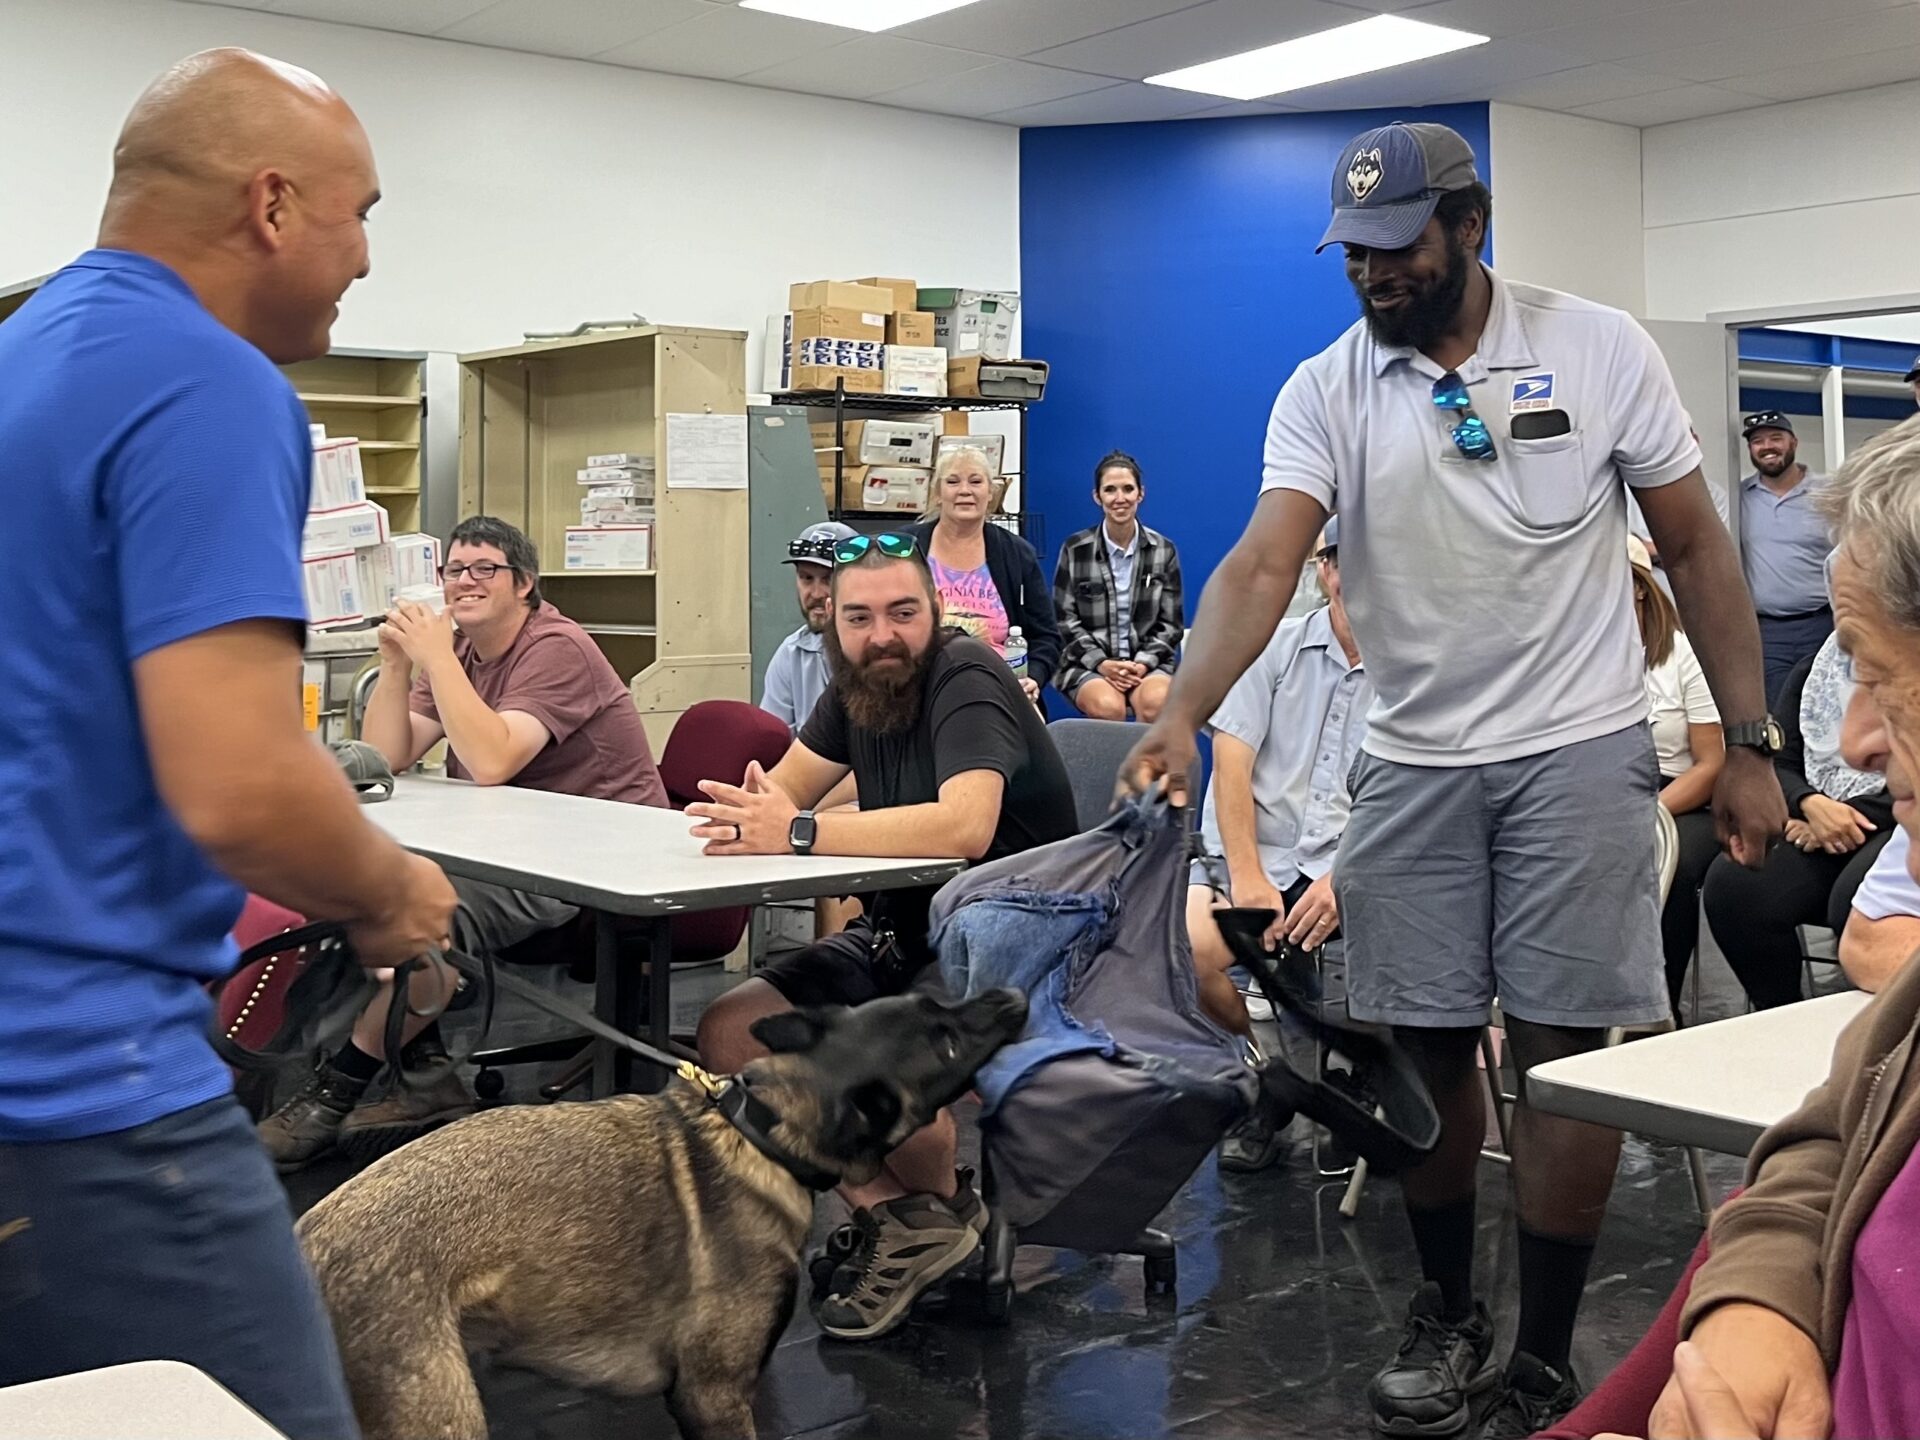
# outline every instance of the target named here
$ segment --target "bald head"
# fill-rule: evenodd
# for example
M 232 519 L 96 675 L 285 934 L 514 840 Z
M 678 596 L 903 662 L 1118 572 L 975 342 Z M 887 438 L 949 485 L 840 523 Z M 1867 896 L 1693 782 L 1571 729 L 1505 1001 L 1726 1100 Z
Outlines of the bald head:
M 217 49 L 190 56 L 159 77 L 136 102 L 115 145 L 113 181 L 101 227 L 101 245 L 147 254 L 177 269 L 218 317 L 281 361 L 324 352 L 341 293 L 367 269 L 364 220 L 379 191 L 370 146 L 353 110 L 317 76 L 292 65 L 240 49 Z

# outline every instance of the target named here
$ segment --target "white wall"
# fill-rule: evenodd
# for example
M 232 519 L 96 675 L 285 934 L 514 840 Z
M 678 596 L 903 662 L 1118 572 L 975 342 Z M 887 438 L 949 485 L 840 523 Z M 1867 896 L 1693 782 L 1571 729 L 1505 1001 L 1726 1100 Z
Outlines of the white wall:
M 1920 81 L 1801 101 L 1651 128 L 1643 133 L 1648 314 L 1671 318 L 1700 318 L 1710 313 L 1910 294 L 1920 287 L 1912 237 L 1920 234 L 1920 145 L 1913 144 L 1913 119 L 1920 110 Z
M 91 243 L 109 174 L 112 143 L 125 113 L 145 83 L 174 60 L 210 45 L 244 44 L 316 71 L 355 105 L 373 140 L 385 196 L 372 222 L 373 274 L 349 292 L 334 336 L 337 346 L 469 350 L 517 343 L 522 334 L 640 311 L 656 322 L 750 329 L 749 389 L 759 388 L 761 331 L 793 281 L 872 274 L 913 276 L 924 283 L 1018 288 L 1017 131 L 1012 127 L 165 0 L 4 0 L 4 44 L 0 44 L 0 285 L 53 270 Z M 909 201 L 860 181 L 878 175 L 923 177 Z
M 1496 102 L 1490 106 L 1491 184 L 1495 199 L 1495 264 L 1504 276 L 1571 292 L 1640 315 L 1647 314 L 1643 248 L 1641 134 L 1636 128 Z

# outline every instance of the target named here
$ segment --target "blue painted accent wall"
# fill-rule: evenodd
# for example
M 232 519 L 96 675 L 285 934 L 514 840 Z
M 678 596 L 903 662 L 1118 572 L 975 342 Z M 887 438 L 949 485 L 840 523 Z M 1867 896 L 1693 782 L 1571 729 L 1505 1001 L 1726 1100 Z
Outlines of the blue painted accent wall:
M 1362 130 L 1397 119 L 1433 120 L 1453 126 L 1473 145 L 1499 214 L 1497 181 L 1490 173 L 1487 105 L 1474 104 L 1401 111 L 1371 110 L 1135 124 L 1032 128 L 1021 134 L 1021 250 L 1023 351 L 1052 365 L 1046 401 L 1032 408 L 1025 505 L 1042 513 L 1053 552 L 1042 559 L 1050 577 L 1064 538 L 1098 519 L 1090 494 L 1092 465 L 1110 448 L 1126 449 L 1141 460 L 1148 492 L 1144 521 L 1171 536 L 1181 551 L 1190 620 L 1203 582 L 1240 533 L 1259 492 L 1263 435 L 1274 396 L 1296 365 L 1333 341 L 1359 314 L 1336 248 L 1316 257 L 1314 249 L 1328 221 L 1331 172 L 1346 142 Z

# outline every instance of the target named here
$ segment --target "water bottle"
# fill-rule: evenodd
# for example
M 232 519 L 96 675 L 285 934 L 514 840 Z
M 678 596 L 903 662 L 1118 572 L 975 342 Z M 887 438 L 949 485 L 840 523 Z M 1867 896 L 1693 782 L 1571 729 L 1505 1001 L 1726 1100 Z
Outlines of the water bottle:
M 1008 632 L 1004 652 L 1004 657 L 1016 680 L 1024 680 L 1027 676 L 1027 666 L 1028 646 L 1020 626 L 1011 626 Z

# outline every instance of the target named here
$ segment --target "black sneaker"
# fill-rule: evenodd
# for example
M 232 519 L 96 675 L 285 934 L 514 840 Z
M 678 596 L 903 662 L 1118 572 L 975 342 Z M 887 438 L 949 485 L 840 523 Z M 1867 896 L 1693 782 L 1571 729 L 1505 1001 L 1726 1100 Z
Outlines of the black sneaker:
M 1286 1130 L 1293 1117 L 1263 1089 L 1248 1116 L 1227 1132 L 1219 1147 L 1219 1166 L 1221 1170 L 1234 1173 L 1251 1173 L 1266 1169 L 1276 1162 L 1285 1147 Z
M 1522 1440 L 1559 1423 L 1584 1397 L 1570 1366 L 1563 1370 L 1548 1365 L 1523 1352 L 1516 1352 L 1506 1371 L 1498 1399 L 1489 1412 L 1481 1440 Z
M 1493 1330 L 1485 1304 L 1476 1303 L 1472 1317 L 1453 1324 L 1444 1319 L 1440 1286 L 1428 1281 L 1411 1298 L 1405 1330 L 1395 1359 L 1374 1376 L 1367 1389 L 1375 1427 L 1383 1435 L 1414 1437 L 1450 1436 L 1465 1431 L 1471 1422 L 1473 1398 L 1489 1391 L 1500 1379 L 1492 1358 Z

